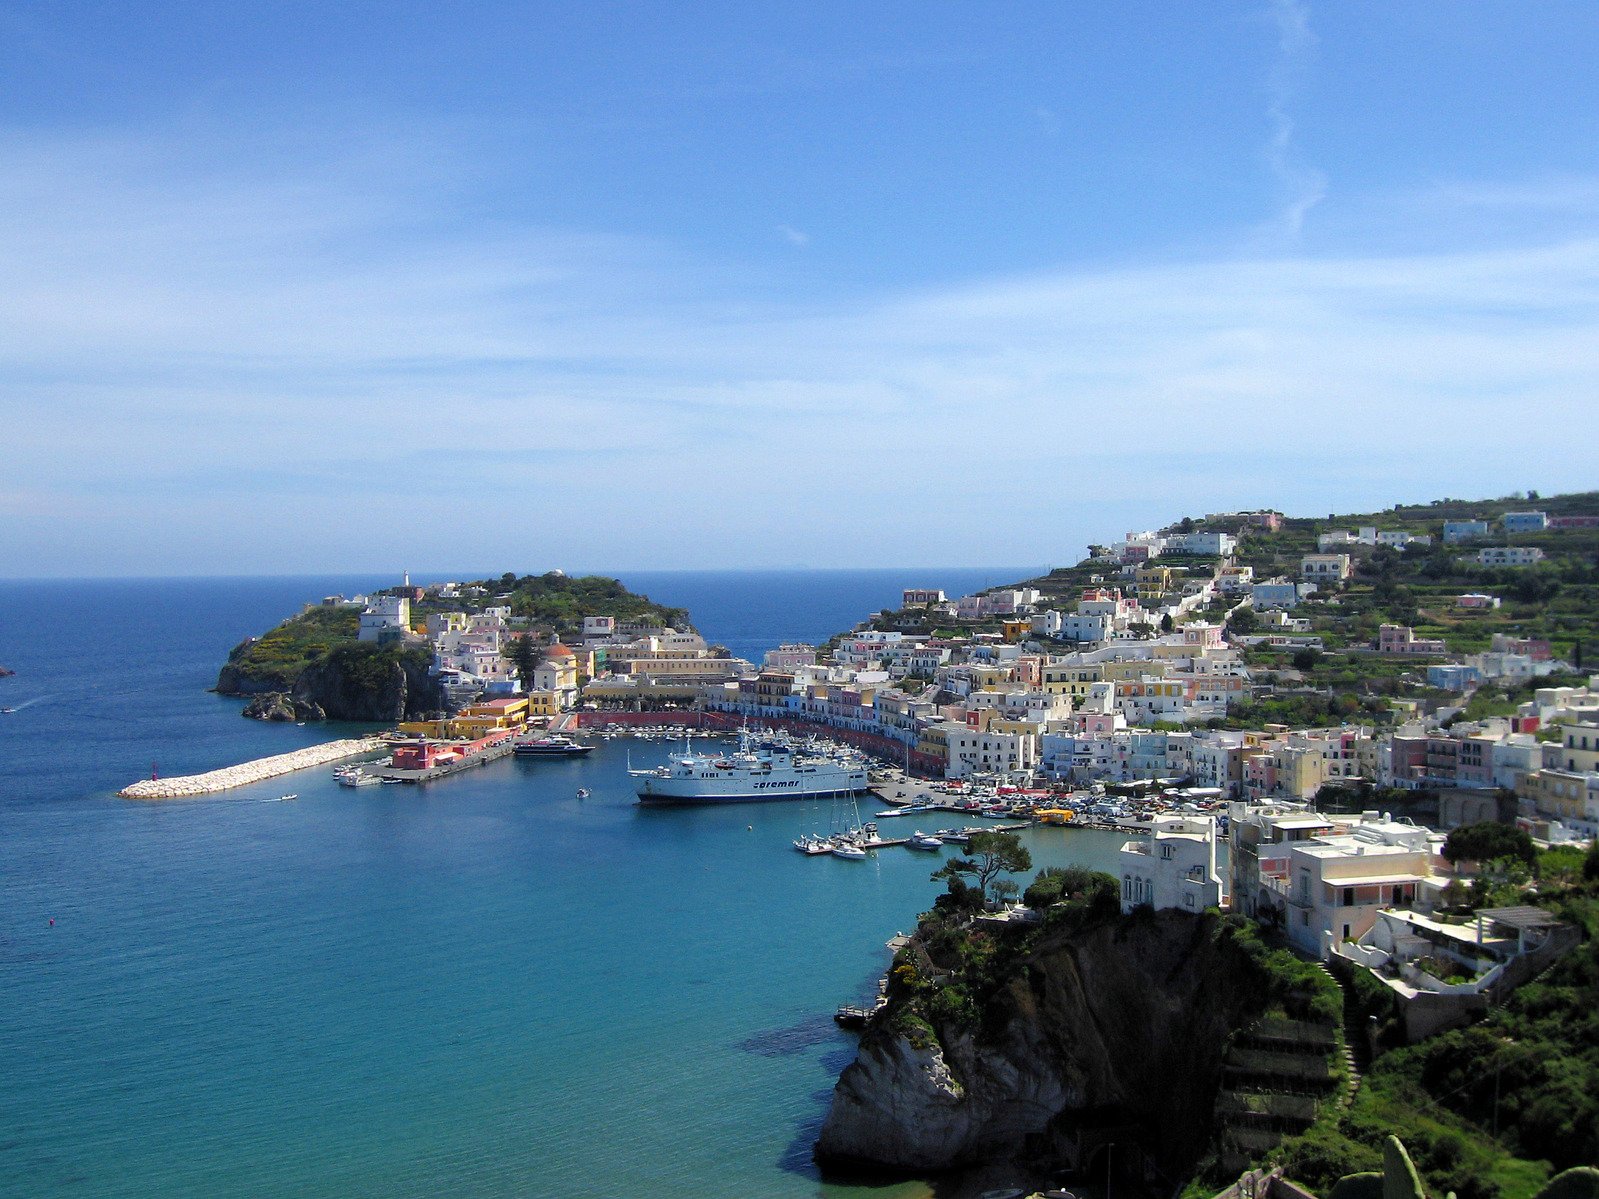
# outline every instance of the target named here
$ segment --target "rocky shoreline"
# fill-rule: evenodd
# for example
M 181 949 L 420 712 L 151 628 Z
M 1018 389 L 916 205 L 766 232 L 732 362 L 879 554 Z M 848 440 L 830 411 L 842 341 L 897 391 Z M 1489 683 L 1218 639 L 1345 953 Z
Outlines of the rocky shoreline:
M 1038 934 L 979 1000 L 976 1017 L 953 1017 L 937 993 L 961 983 L 962 966 L 919 938 L 901 952 L 890 975 L 888 1001 L 863 1032 L 856 1060 L 842 1072 L 814 1151 L 826 1173 L 871 1171 L 914 1178 L 1001 1164 L 1033 1177 L 1099 1169 L 1104 1145 L 1113 1139 L 1119 1147 L 1118 1171 L 1137 1193 L 1165 1193 L 1209 1151 L 1223 1056 L 1231 1035 L 1258 1017 L 1267 997 L 1255 966 L 1215 918 L 1166 912 L 1090 918 Z

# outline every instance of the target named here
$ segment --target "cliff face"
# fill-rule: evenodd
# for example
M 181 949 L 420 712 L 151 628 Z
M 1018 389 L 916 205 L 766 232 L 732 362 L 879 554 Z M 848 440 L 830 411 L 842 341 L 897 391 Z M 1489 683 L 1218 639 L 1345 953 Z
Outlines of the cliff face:
M 1194 1165 L 1207 1146 L 1227 1035 L 1256 1017 L 1267 1000 L 1262 987 L 1249 985 L 1252 972 L 1247 956 L 1218 934 L 1218 919 L 1167 912 L 1108 920 L 1073 932 L 1042 933 L 1036 947 L 987 1000 L 983 1034 L 956 1027 L 937 1027 L 934 1042 L 920 1047 L 892 1031 L 894 998 L 863 1035 L 857 1059 L 840 1077 L 817 1147 L 820 1162 L 930 1172 L 1005 1158 L 1081 1164 L 1080 1128 L 1107 1123 L 1144 1130 L 1138 1141 L 1152 1165 L 1175 1178 Z
M 221 668 L 214 690 L 220 694 L 232 696 L 253 696 L 276 692 L 285 692 L 292 684 L 292 679 L 286 675 L 244 671 L 231 660 Z
M 391 722 L 424 716 L 439 707 L 438 684 L 428 676 L 428 658 L 425 652 L 411 651 L 370 650 L 363 646 L 347 646 L 336 649 L 300 672 L 289 694 L 297 709 L 320 709 L 327 719 L 378 722 Z
M 221 694 L 254 697 L 243 715 L 266 720 L 336 720 L 388 722 L 422 717 L 439 708 L 441 701 L 436 680 L 428 676 L 429 655 L 421 650 L 353 643 L 335 647 L 293 673 L 241 669 L 231 662 L 221 669 L 216 689 Z

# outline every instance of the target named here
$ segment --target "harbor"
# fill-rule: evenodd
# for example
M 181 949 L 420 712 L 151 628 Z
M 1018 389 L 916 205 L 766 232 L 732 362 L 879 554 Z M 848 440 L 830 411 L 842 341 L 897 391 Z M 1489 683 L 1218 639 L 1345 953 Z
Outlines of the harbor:
M 122 799 L 159 800 L 196 797 L 221 792 L 265 781 L 303 770 L 382 751 L 388 745 L 384 739 L 375 737 L 334 741 L 198 774 L 141 780 L 122 789 L 118 794 Z

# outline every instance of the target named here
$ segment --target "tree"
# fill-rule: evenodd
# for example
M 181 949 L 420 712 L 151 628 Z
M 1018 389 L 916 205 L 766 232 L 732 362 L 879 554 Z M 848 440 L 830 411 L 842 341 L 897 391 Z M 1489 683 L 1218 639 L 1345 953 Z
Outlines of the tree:
M 1025 872 L 1032 868 L 1031 854 L 1014 833 L 980 832 L 971 835 L 967 849 L 970 856 L 952 858 L 931 875 L 932 880 L 951 879 L 968 876 L 976 880 L 978 891 L 985 901 L 994 896 L 996 880 L 1003 874 Z
M 1237 635 L 1248 635 L 1258 627 L 1259 620 L 1258 615 L 1251 607 L 1241 606 L 1233 611 L 1226 620 L 1227 629 L 1230 634 Z
M 540 650 L 534 639 L 526 633 L 511 639 L 502 649 L 502 656 L 513 665 L 524 693 L 532 690 L 533 678 L 540 659 Z
M 1590 882 L 1599 881 L 1599 840 L 1595 840 L 1588 852 L 1583 865 L 1583 876 L 1585 880 Z
M 1162 633 L 1171 633 L 1174 628 L 1174 622 L 1170 612 L 1166 612 L 1162 616 L 1160 623 L 1160 628 Z
M 1528 833 L 1512 826 L 1495 822 L 1484 822 L 1457 828 L 1448 834 L 1441 855 L 1452 864 L 1465 860 L 1486 863 L 1508 858 L 1517 859 L 1531 867 L 1536 864 L 1537 852 Z
M 1313 670 L 1321 658 L 1321 652 L 1313 647 L 1307 647 L 1295 651 L 1291 659 L 1292 665 L 1297 669 L 1303 671 Z

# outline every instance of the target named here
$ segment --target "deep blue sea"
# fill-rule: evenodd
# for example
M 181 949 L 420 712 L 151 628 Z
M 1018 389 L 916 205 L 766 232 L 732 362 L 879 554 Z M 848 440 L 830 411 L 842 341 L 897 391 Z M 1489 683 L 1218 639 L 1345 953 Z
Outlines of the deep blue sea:
M 652 812 L 634 806 L 624 766 L 663 760 L 663 744 L 612 740 L 583 762 L 504 761 L 421 788 L 339 789 L 325 768 L 202 800 L 140 805 L 111 794 L 157 764 L 164 775 L 204 770 L 346 734 L 344 727 L 267 725 L 239 718 L 241 703 L 206 692 L 229 647 L 324 594 L 382 585 L 374 578 L 0 582 L 0 663 L 18 672 L 0 683 L 0 766 L 0 1194 L 24 1196 L 656 1196 L 662 1199 L 922 1194 L 918 1184 L 863 1189 L 820 1183 L 808 1156 L 832 1083 L 854 1050 L 829 1017 L 838 1003 L 866 998 L 887 962 L 884 943 L 932 902 L 931 856 L 890 850 L 865 863 L 801 857 L 788 843 L 830 816 L 806 803 Z M 622 574 L 631 587 L 691 610 L 703 634 L 750 658 L 787 639 L 819 640 L 896 600 L 900 586 L 929 584 L 957 592 L 1031 573 L 1029 570 Z M 1117 836 L 1043 828 L 1028 833 L 1037 864 L 1111 861 Z

